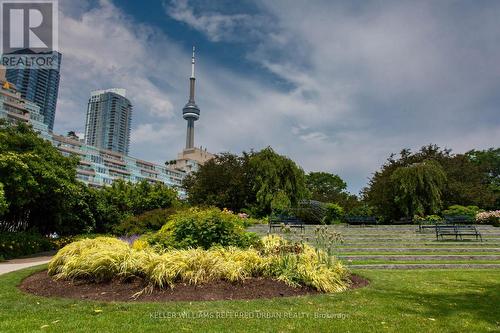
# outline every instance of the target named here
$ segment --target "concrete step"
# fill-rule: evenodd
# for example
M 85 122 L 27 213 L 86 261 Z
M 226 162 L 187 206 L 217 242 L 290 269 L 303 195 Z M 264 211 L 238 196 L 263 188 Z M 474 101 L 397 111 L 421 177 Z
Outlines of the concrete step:
M 500 255 L 439 255 L 392 255 L 349 255 L 345 256 L 341 255 L 338 256 L 339 258 L 347 261 L 350 260 L 375 260 L 398 261 L 408 261 L 431 260 L 500 260 Z
M 492 248 L 500 248 L 500 243 L 490 242 L 485 241 L 481 242 L 447 242 L 435 241 L 433 242 L 408 242 L 400 243 L 396 242 L 386 243 L 379 242 L 359 243 L 353 243 L 345 242 L 339 245 L 339 247 L 344 248 L 368 248 L 375 247 L 396 248 L 400 248 L 404 247 L 411 248 L 423 247 L 450 248 L 458 248 L 462 247 L 467 248 L 481 248 L 485 247 Z
M 500 264 L 368 264 L 364 265 L 347 265 L 351 269 L 395 269 L 393 270 L 400 269 L 500 269 Z
M 381 243 L 402 242 L 423 242 L 436 241 L 436 237 L 418 238 L 405 237 L 391 238 L 371 238 L 363 237 L 365 238 L 344 237 L 344 242 L 349 243 L 368 243 L 377 242 Z M 464 237 L 461 239 L 455 240 L 455 236 L 451 238 L 444 238 L 443 240 L 439 239 L 439 242 L 443 242 L 472 241 L 476 241 L 476 237 Z M 491 242 L 500 243 L 500 238 L 493 238 L 483 237 L 483 242 Z M 477 242 L 481 242 L 480 238 Z M 312 237 L 308 239 L 313 240 Z M 297 240 L 298 238 L 294 238 Z
M 458 248 L 452 248 L 448 247 L 444 248 L 434 248 L 428 247 L 424 248 L 420 247 L 410 248 L 390 248 L 386 247 L 382 248 L 362 248 L 348 247 L 350 248 L 343 247 L 335 249 L 339 252 L 432 252 L 493 252 L 500 252 L 500 247 L 494 248 L 487 247 L 481 248 L 466 248 L 462 247 Z

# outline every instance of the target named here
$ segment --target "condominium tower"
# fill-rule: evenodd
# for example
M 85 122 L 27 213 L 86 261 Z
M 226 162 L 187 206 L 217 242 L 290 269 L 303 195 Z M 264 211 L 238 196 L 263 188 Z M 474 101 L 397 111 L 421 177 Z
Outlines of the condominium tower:
M 85 128 L 85 142 L 89 145 L 127 155 L 129 150 L 130 132 L 132 109 L 132 105 L 126 97 L 126 93 L 125 89 L 108 89 L 106 90 L 98 90 L 92 92 L 88 104 Z
M 42 53 L 45 54 L 51 54 L 54 60 L 54 64 L 53 68 L 47 69 L 36 69 L 28 67 L 10 68 L 6 69 L 6 78 L 8 82 L 15 85 L 23 98 L 36 104 L 40 107 L 40 113 L 43 115 L 45 124 L 47 124 L 50 131 L 53 130 L 58 94 L 60 75 L 60 68 L 62 56 L 59 52 L 55 51 L 51 53 Z M 41 54 L 24 48 L 23 53 Z

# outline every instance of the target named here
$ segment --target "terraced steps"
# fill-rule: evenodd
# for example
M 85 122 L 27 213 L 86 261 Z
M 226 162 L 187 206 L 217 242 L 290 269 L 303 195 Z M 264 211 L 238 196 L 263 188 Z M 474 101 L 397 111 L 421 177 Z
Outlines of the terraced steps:
M 445 260 L 449 261 L 454 260 L 500 260 L 500 255 L 468 255 L 464 254 L 456 255 L 380 255 L 367 254 L 363 255 L 352 255 L 346 256 L 342 255 L 338 256 L 340 259 L 347 260 L 380 260 L 393 261 L 405 259 L 403 260 L 407 261 L 434 260 Z
M 375 269 L 424 269 L 469 268 L 500 268 L 500 228 L 489 226 L 477 226 L 483 237 L 482 242 L 472 237 L 468 237 L 461 240 L 456 240 L 451 237 L 444 240 L 436 240 L 435 234 L 431 229 L 424 232 L 418 232 L 417 227 L 413 225 L 387 226 L 356 226 L 350 227 L 342 225 L 336 225 L 327 227 L 342 234 L 344 241 L 335 250 L 339 258 L 347 265 L 352 268 Z M 274 230 L 279 234 L 288 239 L 314 241 L 316 226 L 306 226 L 304 233 L 295 230 L 291 233 L 283 234 L 278 230 Z M 257 232 L 263 235 L 268 233 L 267 225 L 252 226 L 249 231 Z
M 354 269 L 500 269 L 500 264 L 477 264 L 472 263 L 468 264 L 391 264 L 379 264 L 357 265 L 348 265 L 349 268 Z
M 469 252 L 490 252 L 494 253 L 496 252 L 500 253 L 500 247 L 494 248 L 487 247 L 482 248 L 470 247 L 458 247 L 454 248 L 446 247 L 435 248 L 425 247 L 417 247 L 411 248 L 407 247 L 403 248 L 390 247 L 378 248 L 346 247 L 344 246 L 337 249 L 337 252 L 341 253 L 346 252 L 377 252 L 375 253 L 384 252 L 406 252 L 410 253 L 417 252 L 460 252 L 464 253 Z

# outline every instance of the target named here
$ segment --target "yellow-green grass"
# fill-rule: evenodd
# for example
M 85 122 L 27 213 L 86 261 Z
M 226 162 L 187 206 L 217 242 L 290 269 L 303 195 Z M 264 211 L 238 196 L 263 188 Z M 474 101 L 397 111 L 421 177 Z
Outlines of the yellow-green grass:
M 262 249 L 241 249 L 233 247 L 216 247 L 205 250 L 200 248 L 192 249 L 172 250 L 157 252 L 154 248 L 139 246 L 132 247 L 120 240 L 108 237 L 101 237 L 74 242 L 66 246 L 57 253 L 49 264 L 48 273 L 56 278 L 69 279 L 82 279 L 99 282 L 116 278 L 140 277 L 145 279 L 151 287 L 168 288 L 180 282 L 196 285 L 216 280 L 241 281 L 249 277 L 271 277 L 293 286 L 303 285 L 327 292 L 343 292 L 348 286 L 348 271 L 336 258 L 328 256 L 325 252 L 304 244 L 299 248 L 300 252 L 296 253 L 291 250 L 297 250 L 285 240 L 276 236 L 267 236 L 262 239 Z
M 108 303 L 68 299 L 45 298 L 23 293 L 15 287 L 27 276 L 46 267 L 45 265 L 0 276 L 0 332 L 310 332 L 498 332 L 500 328 L 498 312 L 500 304 L 500 270 L 431 270 L 405 271 L 361 270 L 357 272 L 371 280 L 371 284 L 365 288 L 332 294 L 273 299 L 203 302 L 133 303 Z

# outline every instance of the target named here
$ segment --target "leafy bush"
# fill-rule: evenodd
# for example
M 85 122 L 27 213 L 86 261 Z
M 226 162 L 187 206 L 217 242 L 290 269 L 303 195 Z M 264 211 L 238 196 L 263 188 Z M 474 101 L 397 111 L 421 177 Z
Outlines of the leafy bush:
M 340 221 L 344 213 L 343 208 L 337 204 L 333 203 L 330 203 L 326 204 L 326 214 L 323 220 L 323 224 L 329 224 L 340 223 Z
M 157 231 L 167 222 L 169 218 L 179 210 L 178 208 L 168 208 L 164 209 L 157 209 L 146 212 L 137 216 L 131 216 L 122 220 L 120 223 L 113 228 L 113 232 L 118 235 L 138 235 L 143 234 L 149 232 Z
M 475 206 L 469 206 L 453 205 L 448 208 L 441 213 L 445 216 L 468 216 L 472 218 L 475 218 L 477 214 L 480 210 L 479 207 Z
M 164 208 L 179 207 L 180 204 L 178 199 L 176 190 L 171 188 L 166 185 L 161 183 L 151 184 L 144 180 L 134 184 L 120 180 L 116 180 L 111 186 L 107 186 L 102 189 L 96 191 L 97 205 L 94 215 L 96 219 L 96 232 L 105 233 L 114 231 L 115 227 L 126 232 L 129 230 L 129 224 L 134 221 L 123 222 L 131 217 L 139 215 L 152 210 Z M 119 224 L 124 224 L 120 228 Z
M 364 203 L 350 210 L 348 214 L 350 216 L 366 216 L 364 217 L 374 216 L 375 214 L 375 209 L 371 206 L 365 203 Z
M 500 210 L 495 210 L 497 211 L 493 211 L 481 212 L 476 215 L 476 222 L 482 224 L 490 224 L 496 226 L 500 226 Z
M 200 209 L 196 208 L 192 208 L 173 215 L 157 234 L 151 237 L 150 244 L 159 244 L 167 248 L 179 248 L 200 247 L 207 249 L 215 245 L 227 246 L 248 247 L 258 238 L 256 236 L 245 232 L 244 227 L 245 222 L 244 219 L 227 211 L 222 211 L 217 208 Z
M 49 239 L 38 234 L 35 233 L 19 232 L 17 233 L 0 233 L 0 254 L 4 259 L 17 258 L 15 257 L 25 256 L 45 251 L 53 250 L 54 246 Z
M 326 214 L 326 204 L 315 200 L 301 200 L 296 208 L 293 209 L 293 214 L 301 220 L 306 224 L 322 224 L 324 218 Z
M 276 236 L 270 236 L 263 239 L 261 249 L 242 249 L 234 247 L 213 247 L 208 250 L 194 249 L 171 250 L 161 253 L 155 252 L 150 248 L 138 250 L 130 247 L 127 243 L 114 238 L 104 237 L 82 240 L 68 245 L 59 251 L 49 264 L 49 274 L 56 278 L 81 279 L 98 282 L 117 278 L 126 279 L 134 276 L 143 278 L 149 283 L 149 287 L 171 287 L 180 282 L 196 285 L 215 280 L 241 281 L 249 277 L 272 277 L 291 285 L 306 285 L 325 292 L 338 292 L 346 289 L 348 272 L 339 261 L 324 252 L 303 244 L 299 253 L 290 247 L 288 241 Z M 280 246 L 291 251 L 276 251 Z
M 436 222 L 441 221 L 444 219 L 438 215 L 432 215 L 420 216 L 416 215 L 415 217 L 414 215 L 413 221 L 416 223 L 421 223 L 422 221 L 429 222 Z

